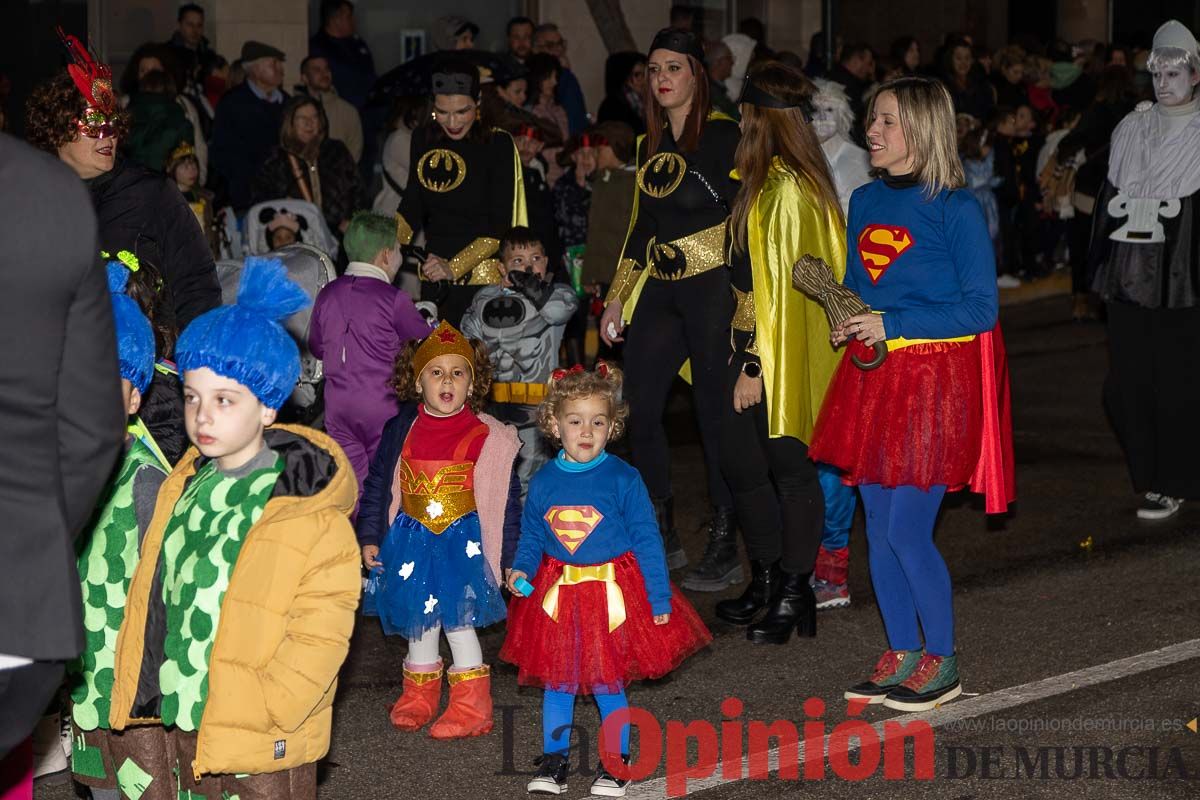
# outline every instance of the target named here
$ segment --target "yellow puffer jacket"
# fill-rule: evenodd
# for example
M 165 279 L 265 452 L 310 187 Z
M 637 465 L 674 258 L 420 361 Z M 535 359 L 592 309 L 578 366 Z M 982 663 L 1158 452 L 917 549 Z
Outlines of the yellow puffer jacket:
M 266 443 L 283 458 L 284 468 L 258 522 L 249 530 L 233 570 L 223 604 L 209 662 L 209 691 L 198 734 L 194 774 L 263 773 L 287 769 L 321 759 L 328 751 L 337 674 L 347 654 L 361 588 L 358 546 L 348 516 L 356 503 L 356 476 L 339 446 L 326 435 L 300 426 L 276 425 L 266 430 Z M 140 723 L 159 722 L 158 668 L 161 662 L 165 615 L 156 576 L 165 528 L 178 499 L 205 459 L 192 447 L 163 484 L 128 595 L 125 617 L 117 642 L 110 722 L 115 731 Z M 138 685 L 143 671 L 152 678 L 151 685 Z

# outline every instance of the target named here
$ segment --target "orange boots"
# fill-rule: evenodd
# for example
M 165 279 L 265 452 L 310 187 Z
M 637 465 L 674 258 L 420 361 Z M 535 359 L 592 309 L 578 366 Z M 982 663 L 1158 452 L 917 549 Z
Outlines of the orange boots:
M 444 713 L 430 729 L 430 735 L 437 739 L 450 739 L 465 738 L 487 734 L 493 729 L 493 706 L 490 690 L 490 668 L 484 665 L 473 669 L 447 673 L 450 690 L 450 700 Z M 391 710 L 390 717 L 393 724 L 398 730 L 417 731 L 432 720 L 440 704 L 443 670 L 440 662 L 435 671 L 415 672 L 405 666 L 403 673 L 403 692 Z
M 493 704 L 490 692 L 490 669 L 486 664 L 479 667 L 458 672 L 449 672 L 447 677 L 450 688 L 450 699 L 446 710 L 430 730 L 430 736 L 436 739 L 450 739 L 465 738 L 487 734 L 493 729 Z
M 391 709 L 390 716 L 393 725 L 400 730 L 409 731 L 416 731 L 432 720 L 440 704 L 443 671 L 440 661 L 435 671 L 415 672 L 410 670 L 406 664 L 403 670 L 403 693 Z

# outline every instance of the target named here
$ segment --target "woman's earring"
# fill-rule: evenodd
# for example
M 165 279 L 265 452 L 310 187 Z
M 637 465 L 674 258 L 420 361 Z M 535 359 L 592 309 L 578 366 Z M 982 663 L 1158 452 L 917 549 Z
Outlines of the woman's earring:
M 430 119 L 434 121 L 436 121 L 436 114 L 433 110 L 430 113 Z

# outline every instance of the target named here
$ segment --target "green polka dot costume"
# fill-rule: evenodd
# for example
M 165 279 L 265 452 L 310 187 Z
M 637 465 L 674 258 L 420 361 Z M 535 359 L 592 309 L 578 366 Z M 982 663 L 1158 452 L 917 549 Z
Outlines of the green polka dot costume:
M 167 472 L 154 454 L 141 440 L 134 438 L 96 518 L 96 525 L 80 551 L 77 562 L 82 591 L 85 646 L 81 656 L 69 665 L 73 721 L 83 732 L 109 728 L 109 702 L 113 681 L 114 657 L 117 637 L 124 614 L 127 592 L 139 558 L 140 532 L 134 501 L 134 486 L 145 470 L 157 471 L 160 484 Z
M 198 731 L 208 693 L 208 666 L 221 611 L 221 605 L 246 534 L 261 515 L 282 470 L 282 462 L 276 454 L 274 464 L 241 477 L 224 476 L 211 461 L 198 472 L 175 507 L 165 529 L 162 551 L 163 599 L 166 611 L 166 633 L 163 662 L 159 674 L 162 698 L 161 715 L 163 724 L 187 731 Z

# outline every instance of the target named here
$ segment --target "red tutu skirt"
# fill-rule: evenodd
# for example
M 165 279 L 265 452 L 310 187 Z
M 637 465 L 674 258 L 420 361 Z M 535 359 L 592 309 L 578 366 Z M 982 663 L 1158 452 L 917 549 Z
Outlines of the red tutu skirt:
M 530 597 L 514 597 L 510 602 L 507 634 L 499 658 L 519 666 L 518 683 L 575 694 L 602 694 L 619 692 L 634 680 L 658 678 L 675 669 L 684 659 L 709 644 L 713 637 L 691 604 L 673 585 L 670 620 L 667 625 L 656 625 L 636 558 L 628 552 L 614 559 L 615 581 L 622 591 L 626 614 L 625 622 L 609 632 L 606 583 L 594 581 L 559 587 L 557 622 L 543 608 L 544 596 L 562 575 L 564 563 L 545 556 L 533 583 L 534 591 Z
M 914 486 L 925 489 L 935 485 L 945 485 L 953 491 L 969 484 L 979 462 L 983 424 L 980 349 L 978 338 L 966 343 L 939 342 L 915 345 L 890 352 L 881 367 L 866 372 L 853 365 L 849 356 L 856 353 L 864 361 L 874 354 L 860 342 L 852 339 L 830 385 L 815 427 L 809 454 L 813 460 L 842 468 L 846 484 L 879 484 L 885 487 Z

